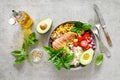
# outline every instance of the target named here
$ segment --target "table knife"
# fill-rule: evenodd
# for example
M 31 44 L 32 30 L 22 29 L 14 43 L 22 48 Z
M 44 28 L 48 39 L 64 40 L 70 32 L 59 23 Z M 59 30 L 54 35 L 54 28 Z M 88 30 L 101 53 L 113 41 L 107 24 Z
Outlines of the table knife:
M 94 5 L 94 9 L 96 13 L 99 18 L 101 26 L 103 30 L 107 40 L 107 42 L 109 46 L 112 46 L 112 42 L 110 37 L 107 31 L 105 22 L 99 8 L 95 3 Z

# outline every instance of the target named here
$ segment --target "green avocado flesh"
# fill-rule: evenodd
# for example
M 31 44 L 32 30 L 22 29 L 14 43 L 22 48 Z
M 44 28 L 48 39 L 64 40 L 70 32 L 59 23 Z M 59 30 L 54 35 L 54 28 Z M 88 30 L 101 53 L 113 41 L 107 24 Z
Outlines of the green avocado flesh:
M 94 52 L 92 48 L 91 48 L 87 50 L 81 54 L 80 59 L 80 63 L 83 65 L 87 65 L 91 63 L 93 56 Z
M 41 33 L 42 34 L 46 33 L 50 28 L 52 24 L 52 19 L 48 18 L 42 20 L 37 24 L 36 28 L 37 32 Z

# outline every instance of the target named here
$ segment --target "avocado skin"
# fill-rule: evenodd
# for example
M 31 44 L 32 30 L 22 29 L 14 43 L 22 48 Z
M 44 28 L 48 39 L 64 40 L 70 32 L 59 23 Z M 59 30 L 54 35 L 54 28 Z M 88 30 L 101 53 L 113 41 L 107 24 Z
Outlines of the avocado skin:
M 48 18 L 46 18 L 42 20 L 37 24 L 36 29 L 36 31 L 41 34 L 43 34 L 49 31 L 51 27 L 53 22 L 52 19 Z M 44 30 L 43 31 L 40 27 L 41 24 L 47 24 L 47 28 Z
M 80 63 L 83 67 L 84 64 L 84 66 L 90 64 L 92 61 L 94 53 L 94 50 L 91 48 L 81 54 L 80 59 Z M 86 60 L 83 58 L 85 54 L 89 54 L 89 58 L 90 59 Z

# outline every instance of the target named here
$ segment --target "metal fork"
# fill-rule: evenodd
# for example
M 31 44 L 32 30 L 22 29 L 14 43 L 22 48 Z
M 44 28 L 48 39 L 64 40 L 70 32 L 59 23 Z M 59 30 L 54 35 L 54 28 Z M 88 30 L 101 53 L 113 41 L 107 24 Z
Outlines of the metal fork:
M 111 57 L 110 51 L 108 49 L 103 43 L 101 39 L 101 35 L 100 30 L 101 32 L 100 24 L 95 24 L 96 32 L 94 28 L 94 33 L 95 33 L 99 41 L 99 48 L 101 53 L 105 53 L 107 57 Z
M 96 36 L 99 42 L 99 47 L 100 53 L 105 53 L 107 57 L 110 57 L 111 55 L 108 49 L 103 43 L 101 39 L 100 30 L 100 24 L 96 24 L 94 25 L 93 25 L 92 30 L 93 32 Z M 93 24 L 93 22 L 92 20 L 87 21 L 92 24 Z
M 100 49 L 101 52 L 106 54 L 107 57 L 111 57 L 110 51 L 109 50 L 103 43 L 101 39 L 101 27 L 100 22 L 97 16 L 95 16 L 94 19 L 95 24 L 94 24 L 98 32 L 97 34 L 98 34 L 99 45 Z

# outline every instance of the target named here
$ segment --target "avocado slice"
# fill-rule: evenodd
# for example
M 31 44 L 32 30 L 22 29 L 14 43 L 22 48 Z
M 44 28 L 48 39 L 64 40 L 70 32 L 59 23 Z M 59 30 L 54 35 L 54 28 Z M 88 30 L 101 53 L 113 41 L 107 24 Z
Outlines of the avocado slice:
M 50 28 L 52 24 L 53 21 L 51 20 L 53 19 L 47 18 L 42 20 L 37 24 L 36 28 L 37 32 L 43 34 L 47 32 Z
M 87 65 L 91 63 L 93 56 L 94 52 L 95 51 L 91 48 L 87 50 L 81 54 L 80 59 L 80 63 L 83 65 Z

